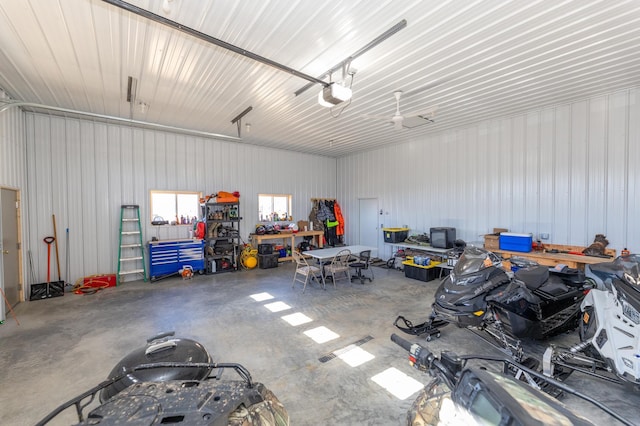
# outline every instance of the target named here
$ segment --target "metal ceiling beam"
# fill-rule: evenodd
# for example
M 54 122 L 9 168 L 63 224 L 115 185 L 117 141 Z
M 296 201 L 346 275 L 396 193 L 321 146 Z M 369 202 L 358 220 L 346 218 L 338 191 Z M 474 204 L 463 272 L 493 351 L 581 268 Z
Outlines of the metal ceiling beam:
M 322 79 L 332 74 L 337 71 L 349 66 L 352 60 L 353 60 L 365 53 L 385 40 L 398 32 L 407 26 L 407 21 L 403 19 L 370 42 L 362 48 L 357 51 L 318 77 L 318 79 Z M 316 82 L 311 82 L 295 92 L 296 97 L 313 86 Z
M 120 0 L 102 0 L 107 3 L 148 19 L 205 41 L 236 53 L 306 80 L 310 81 L 314 84 L 320 84 L 325 87 L 330 85 L 329 83 L 301 72 L 236 46 L 176 22 L 141 8 Z

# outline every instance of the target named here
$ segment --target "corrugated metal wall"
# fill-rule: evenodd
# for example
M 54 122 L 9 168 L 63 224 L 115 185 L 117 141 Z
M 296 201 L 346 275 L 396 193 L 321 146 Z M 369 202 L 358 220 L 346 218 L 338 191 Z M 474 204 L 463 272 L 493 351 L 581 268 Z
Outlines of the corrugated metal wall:
M 353 155 L 336 161 L 330 158 L 109 124 L 29 113 L 6 112 L 2 115 L 0 184 L 22 189 L 27 248 L 33 251 L 37 279 L 44 279 L 46 272 L 46 247 L 41 239 L 52 233 L 51 214 L 56 214 L 61 257 L 66 256 L 65 231 L 69 227 L 71 266 L 70 280 L 97 273 L 115 272 L 117 257 L 119 206 L 124 203 L 140 203 L 143 217 L 148 217 L 149 189 L 202 190 L 204 194 L 221 190 L 240 191 L 243 221 L 242 235 L 245 239 L 256 221 L 258 193 L 294 193 L 294 218 L 307 218 L 312 197 L 338 197 L 347 221 L 346 242 L 358 242 L 358 198 L 376 198 L 384 214 L 379 222 L 390 227 L 408 225 L 415 232 L 427 232 L 431 226 L 456 226 L 459 238 L 469 241 L 482 241 L 480 236 L 495 227 L 505 227 L 516 232 L 549 233 L 551 243 L 588 245 L 596 233 L 606 233 L 613 248 L 640 251 L 640 226 L 635 219 L 640 211 L 640 170 L 640 108 L 637 101 L 640 89 L 632 89 L 444 132 L 427 139 Z M 144 230 L 145 240 L 157 235 L 162 239 L 186 237 L 186 228 L 155 228 L 147 224 Z M 392 248 L 384 245 L 379 231 L 380 258 L 389 256 Z M 21 148 L 25 127 L 26 151 Z
M 589 245 L 597 232 L 607 234 L 611 248 L 640 251 L 640 223 L 636 220 L 640 212 L 640 124 L 639 89 L 630 89 L 564 105 L 555 106 L 521 115 L 479 123 L 473 126 L 449 131 L 421 140 L 342 158 L 338 162 L 338 197 L 351 225 L 347 227 L 347 240 L 358 242 L 358 198 L 377 198 L 384 213 L 380 222 L 386 227 L 410 226 L 412 234 L 426 232 L 433 226 L 456 226 L 458 237 L 468 242 L 482 241 L 482 235 L 497 227 L 534 234 L 550 233 L 549 243 Z M 379 231 L 380 257 L 391 256 L 391 247 L 385 244 Z
M 293 193 L 293 215 L 296 220 L 308 218 L 312 197 L 335 197 L 336 181 L 336 160 L 332 158 L 257 147 L 190 136 L 41 114 L 26 113 L 28 190 L 24 192 L 32 208 L 27 212 L 30 231 L 29 243 L 34 254 L 34 262 L 41 280 L 46 276 L 46 246 L 41 239 L 53 233 L 52 214 L 56 215 L 60 257 L 64 274 L 66 254 L 65 233 L 69 230 L 70 280 L 94 274 L 115 273 L 117 266 L 120 208 L 121 204 L 138 204 L 143 222 L 143 237 L 145 241 L 157 236 L 161 239 L 184 238 L 188 237 L 188 227 L 155 227 L 150 225 L 149 190 L 177 190 L 202 191 L 203 195 L 220 191 L 239 191 L 241 195 L 241 235 L 246 241 L 257 220 L 257 193 Z
M 0 186 L 19 190 L 23 190 L 26 184 L 26 167 L 24 125 L 24 114 L 17 108 L 10 108 L 0 113 Z M 28 269 L 26 269 L 27 259 L 26 252 L 23 251 L 22 261 L 23 281 L 28 275 Z M 5 305 L 4 301 L 0 301 L 0 320 L 5 320 Z M 26 238 L 28 227 L 24 220 L 21 222 L 22 232 L 22 239 Z M 0 269 L 0 286 L 4 291 L 3 272 Z M 0 99 L 8 99 L 4 92 L 0 89 Z M 22 212 L 24 215 L 24 200 L 22 200 Z M 25 196 L 22 191 L 20 196 Z M 0 267 L 4 267 L 1 263 Z
M 16 108 L 10 108 L 0 114 L 0 185 L 13 188 L 20 188 L 24 185 L 25 173 L 25 155 L 24 120 L 24 116 L 20 109 Z M 0 89 L 0 99 L 2 99 L 2 92 Z

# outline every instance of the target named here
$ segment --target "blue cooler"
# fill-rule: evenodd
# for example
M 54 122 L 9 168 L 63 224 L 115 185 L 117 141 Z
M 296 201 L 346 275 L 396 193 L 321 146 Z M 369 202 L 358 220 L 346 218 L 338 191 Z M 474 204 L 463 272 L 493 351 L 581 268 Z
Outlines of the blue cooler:
M 500 250 L 520 252 L 530 252 L 532 249 L 532 234 L 508 233 L 504 232 L 500 233 L 499 240 L 499 246 Z

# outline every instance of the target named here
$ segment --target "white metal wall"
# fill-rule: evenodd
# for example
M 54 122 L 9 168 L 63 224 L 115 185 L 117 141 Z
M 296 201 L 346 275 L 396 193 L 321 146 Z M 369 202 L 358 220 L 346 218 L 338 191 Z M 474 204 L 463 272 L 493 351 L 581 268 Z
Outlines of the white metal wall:
M 25 148 L 24 125 L 24 115 L 18 108 L 10 108 L 0 113 L 0 186 L 14 189 L 23 190 L 26 184 L 25 167 L 26 167 Z M 5 320 L 5 304 L 3 300 L 0 301 L 0 320 Z M 23 266 L 22 264 L 23 277 L 27 276 L 26 262 L 27 256 L 23 251 Z M 22 223 L 22 237 L 26 238 L 26 232 L 28 228 L 24 220 Z M 4 291 L 3 271 L 0 269 L 0 286 Z M 0 88 L 0 99 L 8 99 L 8 98 Z M 4 267 L 0 260 L 0 268 Z M 24 209 L 24 199 L 22 208 Z M 0 238 L 2 237 L 0 230 Z
M 458 237 L 468 242 L 482 241 L 481 236 L 495 227 L 504 227 L 514 232 L 550 233 L 549 243 L 589 245 L 597 232 L 607 234 L 611 247 L 619 250 L 625 247 L 637 252 L 640 248 L 640 167 L 640 106 L 638 102 L 640 90 L 636 88 L 530 112 L 526 114 L 478 123 L 474 126 L 447 131 L 425 139 L 338 159 L 338 198 L 351 225 L 346 229 L 348 239 L 357 240 L 357 198 L 378 197 L 383 214 L 379 221 L 386 227 L 410 226 L 412 233 L 428 232 L 432 226 L 456 226 Z M 379 236 L 380 254 L 391 255 L 391 247 L 384 245 L 381 231 Z
M 69 230 L 69 252 L 71 260 L 69 282 L 92 274 L 113 273 L 117 270 L 118 236 L 121 204 L 138 204 L 141 208 L 144 241 L 156 236 L 161 239 L 184 238 L 188 237 L 188 227 L 153 227 L 149 221 L 149 190 L 197 190 L 209 195 L 218 191 L 239 191 L 241 195 L 241 235 L 246 241 L 257 220 L 257 193 L 293 193 L 293 214 L 295 220 L 306 219 L 311 209 L 311 197 L 335 197 L 336 160 L 332 158 L 263 148 L 254 146 L 83 120 L 30 113 L 26 113 L 28 189 L 25 194 L 32 208 L 27 212 L 30 231 L 29 245 L 32 251 L 39 279 L 46 280 L 46 246 L 41 239 L 53 233 L 52 214 L 56 216 L 62 272 L 64 276 L 66 253 L 66 228 Z M 52 263 L 52 277 L 57 276 L 56 265 Z

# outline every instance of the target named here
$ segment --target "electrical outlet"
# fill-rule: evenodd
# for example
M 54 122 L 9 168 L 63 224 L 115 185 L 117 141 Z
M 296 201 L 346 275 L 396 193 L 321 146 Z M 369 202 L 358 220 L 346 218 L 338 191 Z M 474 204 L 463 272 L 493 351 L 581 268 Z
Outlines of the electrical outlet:
M 544 240 L 548 240 L 549 238 L 549 233 L 541 233 L 540 235 L 540 239 Z

